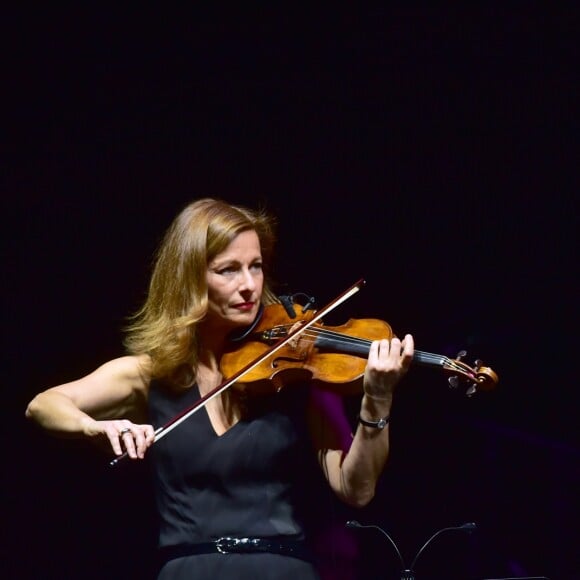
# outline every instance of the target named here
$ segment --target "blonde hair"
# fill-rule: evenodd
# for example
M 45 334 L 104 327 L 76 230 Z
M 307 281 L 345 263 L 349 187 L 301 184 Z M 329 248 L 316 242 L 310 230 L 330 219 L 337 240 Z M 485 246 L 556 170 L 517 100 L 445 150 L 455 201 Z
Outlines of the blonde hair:
M 198 324 L 207 313 L 208 301 L 206 274 L 208 264 L 231 243 L 234 238 L 242 232 L 252 230 L 257 233 L 261 247 L 263 261 L 266 268 L 271 257 L 275 240 L 274 221 L 264 210 L 255 211 L 218 200 L 206 198 L 194 202 L 185 207 L 169 227 L 156 254 L 147 296 L 143 306 L 132 316 L 126 330 L 125 346 L 132 355 L 148 354 L 151 359 L 151 378 L 163 378 L 172 383 L 187 386 L 193 382 L 199 358 L 199 344 L 196 330 Z M 277 301 L 266 276 L 262 298 L 263 304 L 271 304 Z

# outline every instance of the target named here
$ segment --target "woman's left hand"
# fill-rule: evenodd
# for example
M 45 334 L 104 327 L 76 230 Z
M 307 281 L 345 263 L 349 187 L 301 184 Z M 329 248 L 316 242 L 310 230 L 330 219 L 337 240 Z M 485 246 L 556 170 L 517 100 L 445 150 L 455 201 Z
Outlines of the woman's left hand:
M 413 359 L 414 347 L 413 337 L 408 333 L 402 341 L 397 338 L 374 341 L 371 345 L 364 377 L 364 392 L 370 396 L 379 399 L 386 399 L 392 396 L 395 386 L 408 369 Z

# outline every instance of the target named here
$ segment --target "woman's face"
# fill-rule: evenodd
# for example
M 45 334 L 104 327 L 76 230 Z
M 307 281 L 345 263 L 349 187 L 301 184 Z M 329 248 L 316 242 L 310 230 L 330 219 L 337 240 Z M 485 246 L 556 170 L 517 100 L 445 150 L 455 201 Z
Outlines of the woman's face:
M 208 313 L 206 319 L 213 329 L 221 329 L 226 332 L 238 327 L 247 326 L 253 322 L 258 312 L 262 294 L 264 280 L 261 251 L 259 239 L 255 231 L 251 230 L 240 233 L 227 248 L 213 259 L 208 266 L 207 273 L 208 297 Z

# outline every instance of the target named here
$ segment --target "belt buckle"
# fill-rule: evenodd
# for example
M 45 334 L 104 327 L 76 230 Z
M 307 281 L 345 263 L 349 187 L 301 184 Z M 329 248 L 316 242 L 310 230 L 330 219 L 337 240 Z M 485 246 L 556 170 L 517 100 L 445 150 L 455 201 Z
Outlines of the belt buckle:
M 250 538 L 221 537 L 215 541 L 216 548 L 218 552 L 223 554 L 232 553 L 250 552 L 255 551 L 259 544 L 259 540 Z

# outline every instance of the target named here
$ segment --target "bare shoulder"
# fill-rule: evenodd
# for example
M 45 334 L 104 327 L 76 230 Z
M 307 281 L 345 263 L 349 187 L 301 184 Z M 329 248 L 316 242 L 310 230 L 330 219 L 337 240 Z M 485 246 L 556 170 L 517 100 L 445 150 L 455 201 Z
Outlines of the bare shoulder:
M 109 381 L 127 383 L 132 389 L 143 390 L 147 390 L 150 382 L 151 374 L 151 361 L 148 355 L 141 355 L 139 356 L 124 356 L 108 361 L 97 368 L 91 374 L 87 375 L 87 379 L 105 380 Z

